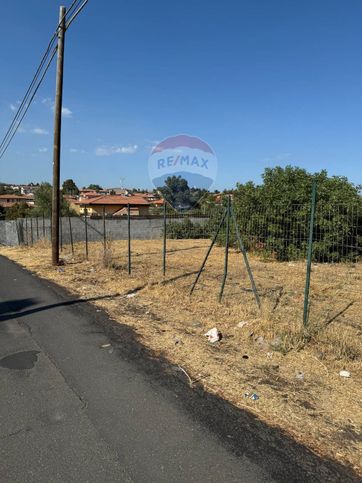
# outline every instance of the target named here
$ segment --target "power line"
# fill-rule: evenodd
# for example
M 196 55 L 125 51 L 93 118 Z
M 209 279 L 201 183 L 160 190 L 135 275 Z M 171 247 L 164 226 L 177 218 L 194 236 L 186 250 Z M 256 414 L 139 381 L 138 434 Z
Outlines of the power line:
M 37 85 L 29 101 L 26 105 L 25 109 L 20 118 L 17 122 L 15 127 L 13 131 L 9 137 L 8 138 L 5 144 L 3 144 L 2 148 L 0 151 L 0 159 L 2 158 L 16 133 L 31 104 L 49 68 L 57 50 L 57 45 L 53 50 L 49 60 Z
M 49 43 L 47 48 L 32 80 L 14 117 L 0 145 L 0 153 L 8 138 L 11 134 L 12 129 L 17 123 L 18 118 L 21 116 L 21 112 L 24 107 L 25 106 L 33 88 L 38 78 L 45 63 L 49 53 L 54 43 L 55 36 L 53 36 Z
M 0 144 L 0 159 L 2 158 L 16 133 L 34 98 L 43 80 L 57 49 L 57 46 L 51 51 L 55 41 L 57 39 L 59 27 L 62 23 L 63 19 L 72 14 L 71 19 L 67 22 L 66 29 L 68 27 L 84 7 L 89 0 L 77 0 L 73 0 L 71 5 L 59 22 L 54 33 L 49 42 L 44 54 L 29 86 L 9 127 L 5 135 Z M 47 64 L 46 63 L 50 53 L 50 57 Z M 45 63 L 47 65 L 43 71 Z M 40 77 L 39 83 L 37 82 Z
M 50 40 L 48 45 L 35 74 L 30 84 L 22 101 L 19 106 L 17 111 L 3 140 L 0 145 L 0 153 L 4 145 L 7 141 L 7 137 L 11 136 L 11 131 L 16 124 L 17 120 L 21 116 L 21 112 L 23 108 L 26 104 L 28 98 L 31 94 L 31 91 L 46 61 L 48 55 L 52 47 L 57 36 L 58 30 L 61 23 L 62 19 L 61 19 L 53 35 Z M 80 3 L 81 0 L 74 0 L 69 9 L 68 14 L 75 8 L 77 3 Z
M 88 2 L 88 0 L 84 0 L 77 10 L 68 21 L 66 24 L 66 30 L 68 29 L 71 24 L 78 15 L 83 9 Z

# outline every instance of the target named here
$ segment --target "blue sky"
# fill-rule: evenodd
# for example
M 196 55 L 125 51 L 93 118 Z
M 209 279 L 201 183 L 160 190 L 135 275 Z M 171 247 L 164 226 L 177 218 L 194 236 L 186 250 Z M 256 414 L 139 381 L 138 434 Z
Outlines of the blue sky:
M 219 160 L 219 172 L 215 187 L 222 189 L 251 179 L 258 182 L 265 167 L 290 164 L 301 166 L 313 172 L 325 168 L 331 175 L 344 175 L 357 184 L 362 182 L 362 31 L 361 26 L 362 4 L 361 0 L 307 0 L 298 2 L 277 0 L 184 0 L 180 2 L 162 0 L 89 0 L 89 4 L 68 30 L 66 40 L 62 145 L 62 180 L 71 177 L 81 186 L 94 182 L 107 186 L 119 186 L 122 177 L 126 186 L 151 187 L 147 171 L 147 161 L 152 144 L 175 134 L 186 133 L 200 137 L 212 146 Z M 0 133 L 2 138 L 14 114 L 12 110 L 25 91 L 57 22 L 60 1 L 13 0 L 2 4 L 0 102 Z M 22 125 L 22 132 L 18 133 L 0 163 L 0 180 L 6 182 L 51 181 L 53 111 L 55 72 L 53 65 Z

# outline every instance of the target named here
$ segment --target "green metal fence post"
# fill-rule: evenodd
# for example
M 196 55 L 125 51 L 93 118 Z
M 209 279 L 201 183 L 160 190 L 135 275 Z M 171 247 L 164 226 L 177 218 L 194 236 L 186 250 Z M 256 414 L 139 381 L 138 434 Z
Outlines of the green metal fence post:
M 34 242 L 33 229 L 33 219 L 31 216 L 30 221 L 30 228 L 31 240 L 31 244 L 32 246 Z
M 249 262 L 245 247 L 244 246 L 239 229 L 236 217 L 233 208 L 232 204 L 230 208 L 234 224 L 236 234 L 240 250 L 242 253 L 247 271 L 250 281 L 256 302 L 259 308 L 260 310 L 261 308 L 261 304 L 259 295 L 256 286 L 251 268 Z
M 167 221 L 166 210 L 167 208 L 166 204 L 166 200 L 164 200 L 163 213 L 163 274 L 165 277 L 166 271 L 166 260 L 167 242 Z
M 127 207 L 127 211 L 128 231 L 128 273 L 130 276 L 131 272 L 131 219 L 130 204 L 128 204 Z
M 74 248 L 73 239 L 72 228 L 71 219 L 69 215 L 68 214 L 69 229 L 70 237 L 70 241 L 71 245 L 72 255 L 74 255 Z
M 223 277 L 220 290 L 219 298 L 219 302 L 221 302 L 227 277 L 228 269 L 228 262 L 229 246 L 230 224 L 230 219 L 231 215 L 230 210 L 230 194 L 228 197 L 227 211 L 226 224 L 226 232 L 225 249 L 224 270 Z
M 105 209 L 105 205 L 103 208 L 103 240 L 104 252 L 106 249 L 106 226 Z
M 227 209 L 225 209 L 223 214 L 216 231 L 212 240 L 211 244 L 208 249 L 204 259 L 200 268 L 197 274 L 196 278 L 191 287 L 190 291 L 190 295 L 192 295 L 197 283 L 204 268 L 208 258 L 215 243 L 219 234 L 221 228 L 224 222 L 227 215 Z
M 36 228 L 37 238 L 37 242 L 39 239 L 39 227 L 38 216 L 36 216 Z
M 29 245 L 29 241 L 28 226 L 28 219 L 29 218 L 25 217 L 25 225 L 26 239 L 26 243 L 27 247 Z
M 311 268 L 313 241 L 314 221 L 315 217 L 316 195 L 316 181 L 314 180 L 312 185 L 311 206 L 310 217 L 308 246 L 307 259 L 306 278 L 304 294 L 304 299 L 303 322 L 304 326 L 307 326 L 309 317 L 309 294 L 310 288 Z
M 85 232 L 85 248 L 86 258 L 88 261 L 88 233 L 87 216 L 87 208 L 84 208 L 84 214 Z
M 63 249 L 63 231 L 62 216 L 59 217 L 60 234 L 60 251 L 64 250 Z

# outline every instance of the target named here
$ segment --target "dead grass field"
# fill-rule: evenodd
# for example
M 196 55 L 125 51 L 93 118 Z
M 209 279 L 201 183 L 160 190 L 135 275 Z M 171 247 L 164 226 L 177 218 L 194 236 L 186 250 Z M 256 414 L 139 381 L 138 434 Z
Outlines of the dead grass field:
M 313 265 L 311 291 L 310 326 L 302 331 L 303 294 L 305 275 L 305 262 L 283 263 L 250 258 L 262 305 L 262 313 L 258 309 L 252 294 L 241 254 L 231 250 L 229 274 L 222 303 L 217 302 L 223 268 L 223 248 L 215 247 L 192 297 L 189 290 L 209 244 L 208 240 L 168 240 L 167 277 L 162 276 L 162 241 L 132 241 L 132 276 L 127 275 L 127 241 L 112 242 L 104 255 L 101 243 L 90 243 L 89 261 L 84 261 L 84 244 L 76 244 L 74 257 L 67 246 L 62 252 L 63 266 L 55 268 L 50 265 L 50 250 L 46 241 L 29 248 L 0 248 L 1 253 L 41 276 L 52 280 L 84 298 L 112 296 L 93 302 L 107 310 L 111 318 L 131 326 L 143 344 L 186 371 L 185 378 L 192 384 L 202 384 L 205 389 L 222 397 L 239 407 L 251 411 L 268 424 L 279 427 L 320 455 L 329 457 L 349 465 L 362 475 L 361 459 L 362 439 L 362 323 L 361 318 L 362 264 Z M 210 344 L 204 336 L 205 332 L 216 325 L 224 337 L 218 343 Z M 343 369 L 350 371 L 352 377 L 345 379 L 338 374 Z M 246 397 L 244 393 L 257 393 L 260 398 L 255 401 Z M 241 328 L 237 325 L 242 321 L 248 322 Z

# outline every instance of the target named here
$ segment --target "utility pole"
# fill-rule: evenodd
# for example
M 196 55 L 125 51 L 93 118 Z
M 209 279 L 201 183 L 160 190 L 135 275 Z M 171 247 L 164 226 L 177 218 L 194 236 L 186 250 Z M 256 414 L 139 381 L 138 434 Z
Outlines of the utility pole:
M 65 18 L 66 8 L 61 5 L 60 10 L 58 33 L 57 63 L 56 74 L 56 85 L 55 104 L 54 109 L 55 113 L 54 118 L 54 134 L 53 157 L 53 175 L 52 198 L 52 231 L 51 235 L 52 249 L 52 265 L 59 265 L 59 230 L 60 208 L 60 160 L 61 138 L 61 126 L 62 104 L 63 80 L 64 51 L 65 29 Z

